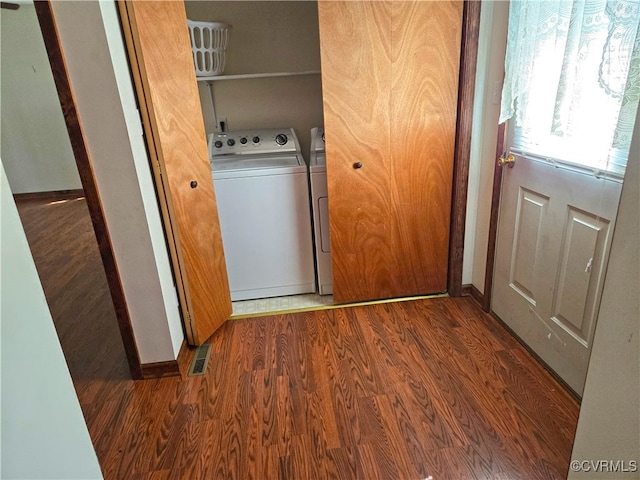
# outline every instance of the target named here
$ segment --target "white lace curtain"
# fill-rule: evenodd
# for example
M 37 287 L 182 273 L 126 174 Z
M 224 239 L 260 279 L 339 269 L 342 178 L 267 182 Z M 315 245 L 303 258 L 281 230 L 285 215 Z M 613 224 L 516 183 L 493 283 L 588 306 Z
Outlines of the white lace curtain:
M 624 172 L 637 108 L 640 97 L 640 0 L 593 0 L 529 1 L 511 0 L 510 8 L 507 48 L 500 123 L 514 117 L 516 146 L 529 153 L 566 160 L 608 170 Z

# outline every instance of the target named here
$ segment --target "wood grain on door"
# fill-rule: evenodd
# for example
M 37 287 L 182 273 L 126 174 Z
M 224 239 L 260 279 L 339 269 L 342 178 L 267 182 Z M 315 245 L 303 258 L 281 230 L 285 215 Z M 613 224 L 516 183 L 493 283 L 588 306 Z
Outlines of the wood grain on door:
M 194 68 L 184 3 L 180 1 L 146 2 L 119 2 L 135 81 L 161 205 L 183 314 L 187 341 L 193 345 L 202 344 L 228 317 L 232 310 L 217 209 L 206 142 L 206 137 Z
M 443 292 L 447 289 L 448 253 L 462 21 L 462 2 L 377 1 L 353 2 L 319 1 L 319 12 L 328 184 L 335 302 L 346 302 Z

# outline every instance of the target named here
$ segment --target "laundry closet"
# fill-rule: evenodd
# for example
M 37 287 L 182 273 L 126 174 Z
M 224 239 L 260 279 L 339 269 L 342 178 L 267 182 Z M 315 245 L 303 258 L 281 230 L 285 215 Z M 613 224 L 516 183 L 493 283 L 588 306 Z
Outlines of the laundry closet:
M 328 301 L 310 296 L 288 298 L 292 295 L 312 294 L 317 291 L 308 175 L 309 135 L 311 128 L 322 123 L 322 101 L 320 76 L 317 4 L 313 2 L 185 2 L 211 161 L 230 289 L 235 314 L 261 312 L 319 305 Z
M 211 174 L 205 134 L 219 131 L 221 119 L 228 130 L 270 127 L 294 127 L 304 156 L 309 157 L 311 128 L 325 124 L 334 299 L 339 303 L 439 293 L 447 290 L 450 227 L 463 11 L 463 2 L 379 1 L 348 2 L 323 0 L 316 2 L 185 2 L 186 14 L 172 2 L 127 2 L 125 25 L 130 26 L 136 64 L 147 106 L 149 132 L 153 135 L 165 196 L 175 244 L 172 251 L 185 291 L 183 299 L 195 317 L 224 321 L 231 312 L 213 189 L 204 183 Z M 186 19 L 231 23 L 224 75 L 230 79 L 194 82 L 192 57 L 185 61 L 185 50 L 190 50 Z M 205 340 L 215 322 L 202 329 L 195 320 L 193 344 Z M 204 127 L 188 120 L 197 116 L 194 107 L 204 116 Z M 186 118 L 188 128 L 167 118 Z M 211 108 L 210 93 L 214 92 L 215 120 Z M 206 225 L 201 218 L 214 220 Z

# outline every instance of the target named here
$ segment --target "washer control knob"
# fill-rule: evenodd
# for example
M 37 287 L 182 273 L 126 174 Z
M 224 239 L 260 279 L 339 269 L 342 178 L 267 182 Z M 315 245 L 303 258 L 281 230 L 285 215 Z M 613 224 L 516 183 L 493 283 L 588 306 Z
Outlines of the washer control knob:
M 248 141 L 246 137 L 243 137 L 240 139 L 240 143 L 243 145 L 247 144 Z
M 258 136 L 254 136 L 252 139 L 253 143 L 256 144 L 260 142 L 260 137 Z
M 286 135 L 284 134 L 279 134 L 275 137 L 275 141 L 278 145 L 283 146 L 288 142 L 288 139 Z
M 218 149 L 222 147 L 223 145 L 222 141 L 218 140 L 217 139 L 214 143 L 215 148 L 219 148 Z
M 234 146 L 235 144 L 235 140 L 231 138 L 227 140 L 227 145 L 230 146 Z

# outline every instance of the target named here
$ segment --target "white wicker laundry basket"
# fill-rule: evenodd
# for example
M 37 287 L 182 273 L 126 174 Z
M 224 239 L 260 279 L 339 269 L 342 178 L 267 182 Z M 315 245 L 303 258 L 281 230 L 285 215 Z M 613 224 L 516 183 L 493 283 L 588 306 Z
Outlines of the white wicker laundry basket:
M 228 40 L 228 33 L 230 25 L 220 22 L 205 22 L 188 20 L 188 25 L 190 33 L 196 76 L 210 76 L 221 75 L 224 71 L 226 56 L 226 51 Z

